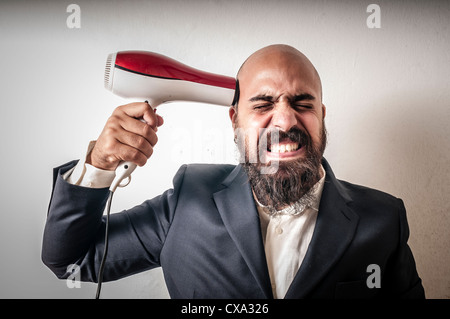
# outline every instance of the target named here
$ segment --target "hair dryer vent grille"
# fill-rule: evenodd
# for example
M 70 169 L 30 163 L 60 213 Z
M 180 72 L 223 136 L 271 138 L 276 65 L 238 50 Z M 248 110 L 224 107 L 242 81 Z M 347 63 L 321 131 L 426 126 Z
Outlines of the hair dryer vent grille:
M 104 87 L 110 91 L 112 90 L 113 82 L 113 72 L 115 64 L 116 57 L 116 53 L 110 53 L 107 58 L 104 76 Z

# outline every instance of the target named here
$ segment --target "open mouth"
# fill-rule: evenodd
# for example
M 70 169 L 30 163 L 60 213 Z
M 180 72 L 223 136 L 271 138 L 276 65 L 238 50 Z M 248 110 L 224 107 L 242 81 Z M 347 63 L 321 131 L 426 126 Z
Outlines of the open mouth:
M 290 160 L 302 156 L 304 149 L 303 145 L 297 142 L 288 141 L 284 141 L 276 144 L 269 145 L 267 149 L 266 155 L 268 159 L 285 160 Z
M 282 143 L 270 145 L 267 150 L 272 153 L 284 153 L 293 152 L 298 150 L 302 147 L 301 146 L 299 143 L 293 142 L 289 142 L 291 143 Z
M 267 140 L 266 138 L 267 145 L 264 153 L 268 160 L 293 160 L 301 157 L 306 156 L 307 151 L 309 143 L 311 142 L 307 133 L 296 128 L 293 128 L 287 132 L 276 130 L 269 131 L 267 134 Z M 265 147 L 261 145 L 259 146 Z

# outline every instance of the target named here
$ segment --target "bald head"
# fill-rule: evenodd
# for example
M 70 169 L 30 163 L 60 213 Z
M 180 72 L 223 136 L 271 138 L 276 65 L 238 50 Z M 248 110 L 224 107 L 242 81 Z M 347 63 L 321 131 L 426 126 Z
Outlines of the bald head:
M 239 98 L 239 92 L 245 84 L 257 75 L 276 70 L 286 75 L 290 72 L 290 77 L 286 76 L 285 80 L 288 81 L 292 80 L 292 70 L 296 70 L 295 76 L 311 86 L 316 88 L 319 92 L 320 99 L 322 99 L 322 87 L 320 77 L 317 71 L 309 59 L 302 53 L 298 50 L 290 46 L 281 44 L 276 44 L 265 47 L 255 52 L 247 58 L 240 68 L 237 75 L 237 90 L 234 105 L 237 105 Z

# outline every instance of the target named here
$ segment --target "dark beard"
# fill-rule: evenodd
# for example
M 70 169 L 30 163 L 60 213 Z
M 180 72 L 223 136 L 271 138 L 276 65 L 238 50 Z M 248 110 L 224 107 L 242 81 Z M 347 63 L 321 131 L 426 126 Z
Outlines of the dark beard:
M 294 128 L 287 132 L 279 131 L 279 141 L 288 138 L 292 141 L 301 144 L 305 149 L 305 157 L 292 161 L 278 161 L 278 168 L 274 174 L 263 174 L 263 168 L 272 164 L 268 163 L 263 164 L 259 159 L 257 163 L 252 163 L 248 161 L 248 154 L 246 150 L 246 161 L 242 164 L 248 176 L 254 194 L 260 203 L 273 209 L 279 210 L 296 202 L 316 184 L 321 176 L 321 163 L 326 144 L 326 130 L 323 122 L 322 128 L 320 145 L 313 145 L 313 142 L 308 134 L 298 128 Z M 266 140 L 270 141 L 269 136 Z

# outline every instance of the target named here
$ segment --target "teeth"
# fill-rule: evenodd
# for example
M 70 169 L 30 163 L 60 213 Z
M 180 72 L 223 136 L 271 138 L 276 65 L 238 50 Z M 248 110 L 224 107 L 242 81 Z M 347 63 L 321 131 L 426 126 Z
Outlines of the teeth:
M 289 152 L 297 150 L 299 146 L 298 143 L 290 143 L 286 144 L 276 144 L 272 145 L 270 151 L 273 153 L 282 153 Z

